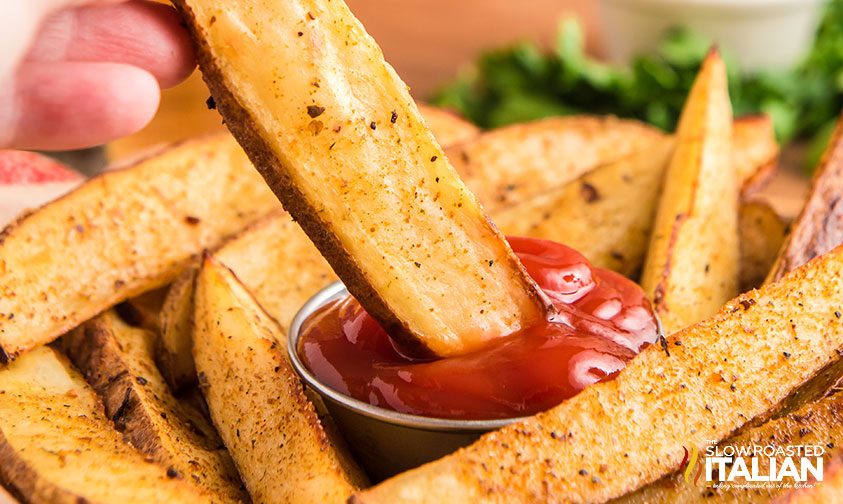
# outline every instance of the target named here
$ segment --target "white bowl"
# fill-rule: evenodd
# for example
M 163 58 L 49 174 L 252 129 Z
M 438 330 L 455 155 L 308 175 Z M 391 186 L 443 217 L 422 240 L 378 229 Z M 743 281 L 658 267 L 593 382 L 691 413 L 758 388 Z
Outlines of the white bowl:
M 673 27 L 684 26 L 710 39 L 725 51 L 735 57 L 743 70 L 750 71 L 760 69 L 787 69 L 798 63 L 810 48 L 825 0 L 601 0 L 601 8 L 605 27 L 607 52 L 610 59 L 618 63 L 628 63 L 634 55 L 655 49 L 666 31 Z

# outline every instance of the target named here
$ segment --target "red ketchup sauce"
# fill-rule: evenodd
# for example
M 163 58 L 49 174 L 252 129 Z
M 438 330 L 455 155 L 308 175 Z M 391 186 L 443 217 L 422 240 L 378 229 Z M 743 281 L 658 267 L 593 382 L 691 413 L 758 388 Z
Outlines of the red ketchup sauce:
M 494 340 L 480 350 L 464 355 L 425 361 L 408 358 L 396 351 L 389 336 L 352 296 L 324 306 L 310 317 L 303 326 L 298 351 L 305 365 L 321 382 L 342 393 L 373 405 L 401 412 L 438 418 L 463 419 L 496 419 L 530 415 L 550 408 L 596 382 L 614 377 L 644 347 L 657 341 L 659 335 L 658 326 L 649 301 L 637 284 L 616 273 L 591 266 L 583 256 L 569 247 L 548 241 L 529 238 L 509 237 L 509 242 L 529 273 L 557 307 L 558 313 L 546 322 Z

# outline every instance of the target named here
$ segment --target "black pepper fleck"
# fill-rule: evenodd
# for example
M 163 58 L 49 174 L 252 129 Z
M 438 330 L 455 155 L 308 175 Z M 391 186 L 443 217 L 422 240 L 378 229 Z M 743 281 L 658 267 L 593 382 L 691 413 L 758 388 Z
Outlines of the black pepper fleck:
M 377 129 L 377 125 L 376 122 L 372 121 L 369 126 L 372 130 L 376 130 Z
M 395 124 L 397 120 L 398 116 L 397 111 L 393 110 L 391 114 L 390 121 L 393 124 Z
M 215 100 L 213 96 L 209 96 L 206 101 L 206 105 L 208 109 L 213 110 L 217 109 L 216 108 L 216 104 Z

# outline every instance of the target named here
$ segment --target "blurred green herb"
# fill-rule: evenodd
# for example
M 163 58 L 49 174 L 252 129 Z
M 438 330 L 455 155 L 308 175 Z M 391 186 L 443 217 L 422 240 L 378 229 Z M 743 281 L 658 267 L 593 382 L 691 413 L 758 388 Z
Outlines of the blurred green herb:
M 433 103 L 455 109 L 480 126 L 490 128 L 550 116 L 580 113 L 607 113 L 643 120 L 665 130 L 674 128 L 689 88 L 710 45 L 709 41 L 685 29 L 676 29 L 668 33 L 654 53 L 637 56 L 628 69 L 612 66 L 585 55 L 582 26 L 574 19 L 562 21 L 553 49 L 544 53 L 533 43 L 523 42 L 511 47 L 483 54 L 472 68 L 465 71 L 433 97 Z M 783 144 L 797 137 L 817 136 L 812 145 L 821 145 L 821 136 L 827 134 L 843 105 L 843 0 L 833 0 L 828 3 L 812 49 L 801 64 L 789 71 L 742 73 L 728 55 L 724 55 L 730 74 L 730 93 L 735 114 L 742 115 L 763 112 L 773 119 L 778 138 Z

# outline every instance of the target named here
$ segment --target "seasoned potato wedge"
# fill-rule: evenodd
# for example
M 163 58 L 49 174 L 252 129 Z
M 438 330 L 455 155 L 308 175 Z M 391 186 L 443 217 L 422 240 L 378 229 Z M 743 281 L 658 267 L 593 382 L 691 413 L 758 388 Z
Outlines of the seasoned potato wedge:
M 411 353 L 445 355 L 465 353 L 493 339 L 542 319 L 549 304 L 448 161 L 423 120 L 406 86 L 383 59 L 381 50 L 344 3 L 325 0 L 250 1 L 177 0 L 197 44 L 200 67 L 227 124 L 279 198 L 363 306 Z
M 197 279 L 194 345 L 194 355 L 202 390 L 207 400 L 213 421 L 237 465 L 254 502 L 343 502 L 353 490 L 365 484 L 365 478 L 348 455 L 327 437 L 313 406 L 304 395 L 303 388 L 286 359 L 285 348 L 286 336 L 274 319 L 265 313 L 231 271 L 213 258 L 207 258 Z
M 110 172 L 89 181 L 76 190 L 20 219 L 0 233 L 0 362 L 9 361 L 28 349 L 48 342 L 118 302 L 164 285 L 176 276 L 190 256 L 218 243 L 224 238 L 278 207 L 278 202 L 249 166 L 249 160 L 233 139 L 223 134 L 182 143 L 150 157 L 125 170 Z
M 667 333 L 671 333 L 696 322 L 714 313 L 738 291 L 739 245 L 737 221 L 738 211 L 737 176 L 729 169 L 732 117 L 724 64 L 715 50 L 705 60 L 687 99 L 677 130 L 677 145 L 667 171 L 640 284 L 650 297 Z
M 196 384 L 196 373 L 192 355 L 192 343 L 194 304 L 194 287 L 196 274 L 201 263 L 199 257 L 178 276 L 171 285 L 160 314 L 160 336 L 156 350 L 156 361 L 163 377 L 174 391 L 181 391 L 190 386 Z
M 155 335 L 146 330 L 129 326 L 112 311 L 108 311 L 86 323 L 62 338 L 62 346 L 103 400 L 106 414 L 132 445 L 175 474 L 196 485 L 220 502 L 245 502 L 248 498 L 233 463 L 216 432 L 199 411 L 173 397 L 154 362 Z
M 765 186 L 777 170 L 779 151 L 779 146 L 776 139 L 772 120 L 765 114 L 755 116 L 743 116 L 734 119 L 732 131 L 731 154 L 731 165 L 737 174 L 742 196 L 746 198 Z
M 560 188 L 535 197 L 515 207 L 493 214 L 495 222 L 505 234 L 527 236 L 552 240 L 571 246 L 587 257 L 594 265 L 614 270 L 628 276 L 640 269 L 649 240 L 652 223 L 660 190 L 663 171 L 673 152 L 672 143 L 656 141 L 627 157 L 601 167 Z
M 792 225 L 788 236 L 778 256 L 775 266 L 768 277 L 770 281 L 776 280 L 792 269 L 832 249 L 843 242 L 843 195 L 840 190 L 843 185 L 843 121 L 839 119 L 813 180 L 807 200 L 801 212 Z
M 571 116 L 552 118 L 504 127 L 484 133 L 473 140 L 446 150 L 448 157 L 467 185 L 490 212 L 525 201 L 552 188 L 566 184 L 598 166 L 616 161 L 652 145 L 655 141 L 667 138 L 656 129 L 637 121 L 619 119 L 612 116 Z
M 777 256 L 787 233 L 787 225 L 779 215 L 766 203 L 759 201 L 754 201 L 741 204 L 739 218 L 740 248 L 741 255 L 740 264 L 740 292 L 745 292 L 761 285 L 770 273 L 776 261 Z
M 843 246 L 786 275 L 781 281 L 743 295 L 725 305 L 717 315 L 668 337 L 662 346 L 651 346 L 635 358 L 614 380 L 598 383 L 549 411 L 483 436 L 478 442 L 447 457 L 398 476 L 356 496 L 355 502 L 414 502 L 475 501 L 489 495 L 502 502 L 526 502 L 551 499 L 560 501 L 599 502 L 623 495 L 676 470 L 683 456 L 682 446 L 701 446 L 710 440 L 721 440 L 752 418 L 766 413 L 806 380 L 837 359 L 843 343 L 843 275 Z
M 635 121 L 596 116 L 570 116 L 514 125 L 483 133 L 474 139 L 446 149 L 447 155 L 468 186 L 478 197 L 485 208 L 494 214 L 524 203 L 534 197 L 570 183 L 590 172 L 615 163 L 653 147 L 657 141 L 672 145 L 676 142 L 674 137 L 660 134 L 657 130 Z M 779 150 L 770 119 L 765 116 L 751 116 L 734 119 L 732 158 L 731 165 L 742 182 L 742 193 L 747 196 L 762 187 L 775 172 Z
M 660 140 L 622 159 L 597 168 L 583 175 L 574 181 L 518 204 L 492 213 L 494 220 L 505 234 L 529 236 L 557 241 L 569 245 L 582 253 L 596 266 L 611 269 L 627 276 L 634 276 L 640 271 L 648 246 L 661 189 L 663 174 L 674 148 L 674 143 Z M 749 187 L 764 179 L 758 173 L 770 170 L 764 160 L 769 156 L 775 157 L 776 148 L 766 149 L 752 148 L 757 154 L 753 155 L 748 152 L 732 162 L 732 168 L 739 179 L 739 183 L 750 192 Z M 774 221 L 765 218 L 770 215 L 758 215 L 752 203 L 750 215 L 759 217 L 760 221 L 748 220 L 747 225 L 765 225 L 764 231 L 772 233 L 768 236 L 757 233 L 746 238 L 753 240 L 765 239 L 766 249 L 747 249 L 746 259 L 757 269 L 770 266 L 763 263 L 763 253 L 775 244 Z M 744 139 L 753 138 L 761 144 L 765 134 L 757 133 L 753 135 L 744 134 Z M 743 121 L 735 121 L 736 127 Z
M 41 347 L 0 369 L 0 480 L 30 503 L 52 503 L 110 502 L 146 504 L 152 502 L 185 503 L 212 502 L 211 496 L 200 493 L 198 489 L 177 476 L 170 475 L 166 467 L 151 462 L 125 442 L 106 417 L 98 398 L 79 373 L 71 367 L 66 358 L 50 348 Z
M 445 109 L 421 103 L 417 103 L 418 108 L 427 126 L 436 139 L 439 144 L 444 147 L 461 143 L 476 137 L 480 132 L 479 128 L 456 113 Z
M 805 405 L 800 409 L 785 416 L 768 422 L 721 442 L 719 446 L 763 446 L 818 445 L 826 447 L 843 446 L 843 394 L 837 394 Z M 673 473 L 633 493 L 616 500 L 613 504 L 644 504 L 665 502 L 681 504 L 703 502 L 709 503 L 728 502 L 765 502 L 784 492 L 785 488 L 774 488 L 738 487 L 744 481 L 739 479 L 735 481 L 735 485 L 728 488 L 718 488 L 686 482 L 681 473 Z M 827 448 L 825 463 L 829 461 L 832 451 Z M 784 457 L 777 457 L 780 468 Z M 766 462 L 762 458 L 762 467 Z
M 315 293 L 337 279 L 330 267 L 298 225 L 283 211 L 278 211 L 252 225 L 227 242 L 215 252 L 215 258 L 233 271 L 261 305 L 280 325 L 284 334 L 297 311 Z M 159 354 L 159 363 L 165 375 L 172 374 L 171 384 L 178 389 L 195 382 L 195 369 L 190 351 L 191 345 L 193 298 L 192 273 L 188 273 L 190 281 L 177 280 L 172 286 L 162 314 L 163 329 Z

